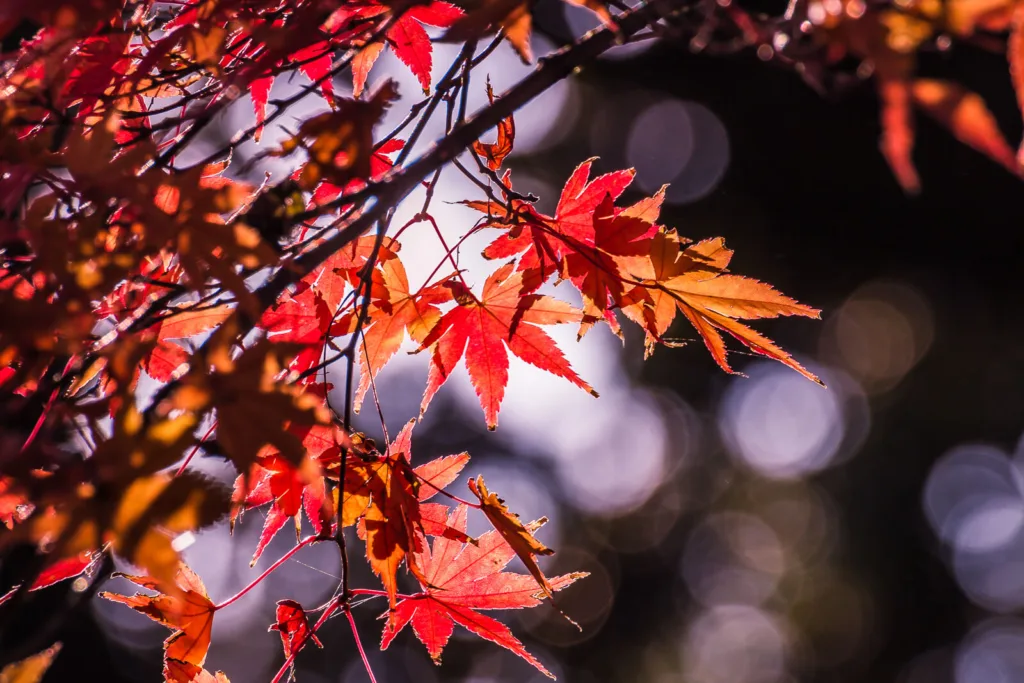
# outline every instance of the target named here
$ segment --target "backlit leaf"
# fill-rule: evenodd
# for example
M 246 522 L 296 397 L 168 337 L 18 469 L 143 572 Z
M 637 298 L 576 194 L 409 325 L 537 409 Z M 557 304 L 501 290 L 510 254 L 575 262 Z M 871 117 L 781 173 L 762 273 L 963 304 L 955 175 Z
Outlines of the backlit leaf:
M 438 664 L 457 623 L 477 635 L 517 654 L 550 678 L 555 678 L 523 645 L 502 622 L 482 614 L 477 610 L 530 608 L 540 604 L 536 581 L 531 577 L 501 571 L 516 554 L 496 530 L 480 536 L 476 545 L 467 545 L 442 537 L 436 538 L 431 549 L 425 542 L 417 560 L 423 571 L 421 582 L 424 592 L 402 600 L 398 605 L 395 627 L 385 626 L 380 649 L 387 649 L 400 631 L 410 623 L 418 639 L 423 642 L 433 660 Z M 467 507 L 461 504 L 447 520 L 451 528 L 464 533 L 466 529 Z M 549 586 L 552 591 L 561 590 L 588 574 L 574 573 L 550 579 Z M 528 531 L 535 531 L 542 522 L 528 524 Z
M 202 580 L 186 565 L 181 563 L 175 581 L 178 591 L 174 596 L 158 593 L 154 595 L 136 594 L 132 597 L 102 591 L 101 597 L 126 605 L 174 631 L 164 642 L 165 662 L 176 660 L 200 667 L 205 661 L 209 647 L 215 607 L 209 598 Z M 161 591 L 161 583 L 147 577 L 119 574 L 137 585 L 150 591 Z M 172 663 L 171 671 L 177 666 Z
M 554 342 L 538 325 L 579 321 L 580 313 L 568 304 L 550 297 L 532 294 L 521 298 L 523 273 L 513 271 L 514 265 L 510 263 L 498 269 L 485 282 L 482 295 L 479 299 L 459 280 L 449 280 L 448 284 L 459 306 L 446 313 L 423 340 L 420 349 L 431 349 L 428 383 L 421 405 L 422 414 L 439 388 L 447 381 L 459 361 L 465 356 L 467 369 L 483 409 L 488 429 L 497 427 L 498 414 L 508 380 L 508 350 L 530 364 L 564 378 L 596 396 L 595 391 L 575 373 Z

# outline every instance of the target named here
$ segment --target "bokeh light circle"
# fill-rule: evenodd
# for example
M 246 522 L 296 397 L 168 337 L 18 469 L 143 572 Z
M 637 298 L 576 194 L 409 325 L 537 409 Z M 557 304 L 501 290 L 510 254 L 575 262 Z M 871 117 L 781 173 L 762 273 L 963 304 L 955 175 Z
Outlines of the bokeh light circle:
M 720 119 L 706 107 L 698 103 L 678 100 L 662 100 L 649 105 L 635 116 L 626 140 L 625 156 L 628 165 L 637 169 L 636 184 L 641 189 L 651 194 L 667 183 L 666 200 L 673 203 L 684 203 L 698 200 L 715 189 L 724 175 L 730 161 L 730 146 L 728 134 Z
M 824 356 L 847 370 L 864 388 L 869 394 L 881 394 L 894 388 L 923 357 L 930 348 L 934 335 L 934 323 L 931 307 L 922 293 L 907 284 L 886 280 L 876 280 L 858 288 L 828 320 L 822 339 Z
M 622 515 L 642 505 L 654 492 L 663 479 L 668 447 L 667 431 L 657 402 L 643 390 L 634 390 L 594 404 L 584 423 L 588 428 L 575 442 L 563 444 L 564 448 L 555 462 L 563 493 L 574 506 L 591 514 L 605 517 Z
M 1010 543 L 1024 527 L 1024 501 L 1020 474 L 1006 455 L 995 447 L 983 445 L 966 445 L 955 448 L 937 461 L 929 474 L 924 491 L 924 510 L 935 532 L 943 541 L 964 552 L 982 553 L 996 550 Z
M 1024 680 L 1024 622 L 1018 619 L 990 619 L 972 631 L 957 650 L 955 664 L 955 683 L 1019 683 Z
M 783 680 L 786 674 L 786 660 L 787 640 L 782 626 L 777 618 L 755 607 L 740 605 L 722 605 L 713 608 L 701 614 L 691 623 L 684 640 L 682 652 L 685 680 L 703 683 L 775 683 Z
M 742 463 L 767 477 L 784 479 L 797 478 L 822 470 L 830 464 L 839 452 L 846 433 L 845 417 L 841 398 L 836 391 L 823 389 L 782 365 L 774 364 L 759 364 L 750 369 L 748 378 L 735 378 L 724 396 L 719 415 L 719 429 L 731 454 Z
M 766 601 L 774 592 L 786 568 L 785 556 L 778 536 L 765 522 L 749 514 L 726 512 L 711 516 L 702 521 L 692 532 L 684 550 L 681 567 L 683 577 L 692 595 L 704 605 L 733 604 L 759 605 Z

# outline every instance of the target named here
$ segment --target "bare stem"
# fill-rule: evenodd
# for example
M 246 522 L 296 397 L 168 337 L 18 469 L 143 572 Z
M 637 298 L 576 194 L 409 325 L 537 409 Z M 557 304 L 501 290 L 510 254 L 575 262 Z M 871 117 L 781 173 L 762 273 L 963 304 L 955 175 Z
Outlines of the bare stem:
M 214 611 L 219 610 L 233 603 L 242 597 L 305 546 L 320 539 L 316 536 L 310 536 L 300 541 L 284 555 L 249 584 L 243 588 L 237 593 L 224 601 L 214 606 Z
M 372 683 L 377 683 L 359 636 L 355 622 L 348 605 L 342 605 L 343 610 L 351 628 L 356 644 L 358 650 L 369 677 Z

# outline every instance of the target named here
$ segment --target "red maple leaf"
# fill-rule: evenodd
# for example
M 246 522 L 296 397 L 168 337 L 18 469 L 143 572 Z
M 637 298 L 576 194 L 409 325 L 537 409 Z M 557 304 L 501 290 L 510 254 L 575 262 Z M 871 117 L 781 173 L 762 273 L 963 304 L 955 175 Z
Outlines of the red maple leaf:
M 326 40 L 306 46 L 290 55 L 287 61 L 298 65 L 298 69 L 312 82 L 320 82 L 322 95 L 327 102 L 333 106 L 334 98 L 332 79 L 327 77 L 332 65 L 332 48 Z M 270 92 L 276 77 L 272 72 L 253 80 L 248 86 L 258 127 L 253 138 L 258 142 L 261 136 L 263 123 L 266 118 L 266 111 Z
M 54 585 L 62 581 L 79 576 L 87 571 L 100 556 L 100 553 L 85 551 L 73 556 L 56 560 L 36 576 L 28 591 L 37 591 Z M 0 595 L 0 605 L 12 598 L 20 590 L 20 584 L 10 589 L 6 594 Z
M 397 605 L 395 628 L 385 626 L 380 649 L 387 649 L 399 631 L 410 623 L 418 639 L 423 642 L 434 661 L 439 663 L 443 651 L 457 623 L 483 638 L 514 652 L 549 677 L 555 678 L 523 645 L 503 623 L 483 614 L 478 610 L 531 608 L 541 604 L 542 600 L 537 584 L 532 576 L 509 573 L 501 571 L 516 554 L 496 530 L 481 535 L 476 545 L 463 544 L 444 538 L 436 538 L 431 549 L 424 540 L 416 561 L 422 569 L 425 580 L 420 579 L 425 591 L 404 599 Z M 461 504 L 452 513 L 447 522 L 454 529 L 466 531 L 467 507 Z M 573 573 L 550 579 L 552 590 L 562 590 L 588 573 Z M 531 532 L 540 526 L 538 522 L 527 525 Z
M 327 340 L 332 337 L 351 333 L 352 311 L 339 316 L 342 300 L 347 287 L 359 280 L 360 272 L 374 252 L 375 237 L 364 237 L 348 245 L 333 255 L 299 282 L 295 292 L 281 298 L 278 303 L 263 314 L 260 325 L 274 341 L 302 344 L 308 346 L 292 362 L 290 369 L 301 372 L 320 363 Z M 377 263 L 385 262 L 395 257 L 399 245 L 387 238 L 376 252 Z
M 522 254 L 518 270 L 536 269 L 540 275 L 539 279 L 528 281 L 532 289 L 538 287 L 556 271 L 563 256 L 571 251 L 574 244 L 594 246 L 593 213 L 606 196 L 617 199 L 634 178 L 636 172 L 630 169 L 609 173 L 588 181 L 593 159 L 589 159 L 578 166 L 563 187 L 554 217 L 538 213 L 528 202 L 513 199 L 510 203 L 512 210 L 506 211 L 494 202 L 466 202 L 467 205 L 492 217 L 487 225 L 511 230 L 495 240 L 484 250 L 483 255 L 490 259 L 506 259 Z M 510 175 L 506 173 L 504 179 L 509 186 Z
M 28 590 L 32 591 L 43 589 L 65 580 L 77 577 L 85 572 L 100 557 L 99 553 L 86 551 L 73 556 L 57 560 L 41 572 L 35 579 Z
M 322 358 L 328 335 L 333 328 L 337 333 L 344 327 L 348 318 L 344 318 L 339 325 L 332 325 L 334 314 L 329 305 L 320 293 L 300 283 L 300 290 L 295 294 L 285 296 L 273 307 L 264 313 L 260 324 L 275 341 L 305 345 L 305 349 L 298 354 L 292 362 L 291 369 L 297 372 L 303 372 L 319 363 Z
M 506 348 L 526 362 L 566 379 L 596 396 L 596 392 L 577 375 L 554 341 L 536 325 L 580 321 L 580 312 L 568 304 L 548 296 L 532 294 L 521 296 L 523 272 L 513 272 L 514 264 L 509 263 L 496 270 L 485 282 L 482 297 L 478 299 L 465 285 L 455 279 L 446 283 L 452 290 L 459 305 L 445 314 L 422 342 L 421 349 L 432 348 L 427 388 L 421 404 L 421 415 L 437 391 L 446 381 L 464 355 L 468 372 L 483 409 L 489 430 L 496 428 L 498 414 L 508 380 L 508 356 Z
M 444 1 L 436 0 L 425 5 L 411 7 L 386 31 L 384 41 L 371 43 L 363 48 L 353 62 L 353 95 L 358 98 L 364 88 L 369 71 L 386 46 L 390 46 L 396 55 L 418 79 L 425 94 L 429 91 L 431 81 L 432 45 L 423 25 L 445 28 L 451 25 L 465 13 L 457 7 Z M 352 15 L 365 18 L 381 15 L 389 11 L 385 5 L 369 3 L 354 10 Z
M 119 85 L 119 81 L 129 72 L 132 60 L 128 52 L 130 35 L 126 33 L 103 36 L 92 36 L 79 43 L 71 60 L 72 66 L 63 87 L 61 95 L 67 102 L 77 102 L 79 107 L 78 116 L 84 117 L 93 112 L 107 90 Z
M 209 331 L 219 325 L 231 315 L 234 307 L 224 304 L 194 310 L 174 311 L 155 326 L 157 330 L 157 344 L 149 354 L 143 359 L 142 368 L 150 377 L 159 382 L 166 382 L 172 379 L 173 374 L 179 367 L 188 362 L 191 355 L 184 347 L 170 340 L 185 339 Z
M 296 467 L 286 459 L 275 452 L 268 452 L 255 464 L 248 480 L 253 483 L 249 492 L 244 492 L 246 478 L 242 475 L 236 478 L 234 500 L 248 509 L 271 504 L 251 564 L 256 563 L 268 544 L 289 519 L 294 519 L 297 540 L 301 533 L 301 513 L 303 509 L 316 534 L 322 534 L 333 517 L 333 506 L 328 495 L 322 471 L 335 465 L 340 459 L 340 447 L 346 440 L 338 429 L 332 426 L 314 425 L 301 434 L 306 456 L 300 466 Z M 238 509 L 232 519 L 232 525 L 242 510 Z
M 390 156 L 404 148 L 405 140 L 393 138 L 377 145 L 370 158 L 371 180 L 380 180 L 394 167 L 394 163 Z M 347 187 L 343 188 L 324 179 L 313 191 L 309 204 L 311 206 L 320 206 L 334 201 L 345 191 L 350 192 L 357 191 L 365 184 L 359 180 L 353 180 Z M 297 169 L 293 174 L 292 178 L 297 180 L 301 173 L 301 169 Z M 343 212 L 348 207 L 340 207 Z
M 268 631 L 278 631 L 281 637 L 285 658 L 291 658 L 310 640 L 319 647 L 324 646 L 310 628 L 306 612 L 299 603 L 293 600 L 281 600 L 277 602 L 276 617 L 276 623 L 269 627 Z

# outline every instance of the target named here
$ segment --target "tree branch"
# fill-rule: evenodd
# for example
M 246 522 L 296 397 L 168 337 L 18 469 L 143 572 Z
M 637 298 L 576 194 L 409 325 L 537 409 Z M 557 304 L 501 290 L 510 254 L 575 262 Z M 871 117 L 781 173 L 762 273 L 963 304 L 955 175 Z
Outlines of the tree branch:
M 457 156 L 491 128 L 555 84 L 621 41 L 646 28 L 672 10 L 687 4 L 680 0 L 651 0 L 645 4 L 618 17 L 618 32 L 607 28 L 594 32 L 578 43 L 539 60 L 538 68 L 490 105 L 459 125 L 430 151 L 408 166 L 392 172 L 381 184 L 374 205 L 334 235 L 303 254 L 276 273 L 256 291 L 260 304 L 265 309 L 272 305 L 285 290 L 314 269 L 332 255 L 362 235 L 392 207 L 396 205 L 423 180 Z

